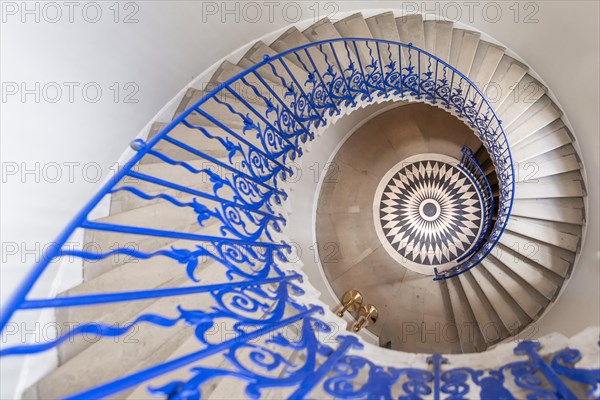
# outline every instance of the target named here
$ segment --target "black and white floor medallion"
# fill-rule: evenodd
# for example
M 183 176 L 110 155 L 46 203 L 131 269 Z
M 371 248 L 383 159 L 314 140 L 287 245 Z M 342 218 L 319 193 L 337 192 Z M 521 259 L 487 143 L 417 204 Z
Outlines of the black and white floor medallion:
M 458 259 L 472 248 L 482 227 L 482 200 L 474 182 L 461 169 L 456 167 L 458 160 L 439 154 L 423 154 L 405 160 L 398 164 L 387 173 L 380 183 L 375 196 L 373 209 L 376 228 L 380 240 L 390 255 L 407 268 L 424 274 L 434 274 L 433 267 L 443 270 L 456 265 Z

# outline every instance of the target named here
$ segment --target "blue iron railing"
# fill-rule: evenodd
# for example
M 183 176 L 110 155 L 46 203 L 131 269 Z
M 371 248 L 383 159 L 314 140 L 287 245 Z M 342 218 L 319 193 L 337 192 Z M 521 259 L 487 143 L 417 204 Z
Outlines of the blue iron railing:
M 464 268 L 462 263 L 467 260 L 468 265 L 473 265 L 470 259 L 471 255 L 479 250 L 486 239 L 492 225 L 494 209 L 494 198 L 492 189 L 488 179 L 485 173 L 469 147 L 463 146 L 461 150 L 462 156 L 460 164 L 456 165 L 475 181 L 475 187 L 479 194 L 482 201 L 482 226 L 473 246 L 470 250 L 457 259 L 459 265 L 445 273 L 440 274 L 436 268 L 434 268 L 436 275 L 435 280 L 446 279 L 456 276 L 468 270 Z
M 91 321 L 76 328 L 53 341 L 2 348 L 0 356 L 31 354 L 51 349 L 71 337 L 94 331 L 104 337 L 121 336 L 140 324 L 169 328 L 182 321 L 195 327 L 200 350 L 80 392 L 71 398 L 96 398 L 108 396 L 221 353 L 232 363 L 227 371 L 204 366 L 193 368 L 194 375 L 188 382 L 175 382 L 149 391 L 171 397 L 197 398 L 203 383 L 216 377 L 233 376 L 247 381 L 246 394 L 256 398 L 265 387 L 295 387 L 300 398 L 332 372 L 351 378 L 344 365 L 370 366 L 375 364 L 345 355 L 350 348 L 359 346 L 353 337 L 338 337 L 338 349 L 319 341 L 318 333 L 332 330 L 317 316 L 324 311 L 302 296 L 307 286 L 292 262 L 293 250 L 283 231 L 285 224 L 286 179 L 293 173 L 287 162 L 303 154 L 302 146 L 327 125 L 331 117 L 377 101 L 394 99 L 425 102 L 446 109 L 470 125 L 488 150 L 499 180 L 498 215 L 486 241 L 470 258 L 454 269 L 440 272 L 436 279 L 445 279 L 474 267 L 492 250 L 505 228 L 513 202 L 514 174 L 509 145 L 500 121 L 483 94 L 468 78 L 437 57 L 410 45 L 375 39 L 333 39 L 302 46 L 268 58 L 221 83 L 176 118 L 148 142 L 137 139 L 131 144 L 136 153 L 92 198 L 58 237 L 57 246 L 43 255 L 3 310 L 0 327 L 3 332 L 16 311 L 42 308 L 81 307 L 177 296 L 208 295 L 202 309 L 188 310 L 178 306 L 176 318 L 146 312 L 126 326 L 114 326 Z M 184 266 L 191 286 L 95 294 L 47 299 L 30 298 L 31 289 L 50 263 L 67 256 L 89 261 L 102 260 L 121 254 L 139 261 L 157 257 Z M 151 226 L 151 220 L 143 227 L 88 220 L 90 213 L 105 197 L 125 193 L 149 204 L 159 202 L 196 213 L 195 230 Z M 77 229 L 140 237 L 173 239 L 194 243 L 193 249 L 173 246 L 154 250 L 124 247 L 94 251 L 62 248 Z M 253 351 L 251 364 L 266 371 L 286 365 L 285 357 L 251 341 L 270 333 L 270 344 L 306 354 L 304 367 L 289 369 L 286 379 L 260 377 L 236 357 L 237 348 Z M 405 389 L 407 394 L 424 394 L 433 378 L 430 372 L 388 371 L 364 389 L 369 395 L 381 378 L 395 383 L 402 373 L 420 383 Z M 171 134 L 178 124 L 187 127 L 205 141 L 219 143 L 228 155 L 224 160 Z M 150 158 L 187 175 L 185 179 L 167 178 L 139 170 L 140 163 Z M 235 340 L 211 342 L 207 329 L 221 319 L 229 320 L 238 336 Z M 205 164 L 175 159 L 161 150 L 163 145 L 188 152 Z M 329 380 L 324 383 L 327 392 L 346 398 L 352 394 L 349 386 Z M 277 331 L 296 323 L 305 334 L 298 342 L 287 339 Z M 202 269 L 208 260 L 212 269 Z M 217 227 L 206 233 L 202 228 Z M 213 278 L 221 281 L 203 284 Z M 275 359 L 269 365 L 267 355 Z

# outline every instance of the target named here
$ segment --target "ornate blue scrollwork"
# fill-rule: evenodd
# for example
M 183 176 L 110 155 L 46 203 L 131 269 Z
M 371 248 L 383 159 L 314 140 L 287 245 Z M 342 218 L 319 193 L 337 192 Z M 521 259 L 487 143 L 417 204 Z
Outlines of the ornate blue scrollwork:
M 326 393 L 337 398 L 347 398 L 390 399 L 394 398 L 405 399 L 418 399 L 432 393 L 431 384 L 433 380 L 433 374 L 425 370 L 410 368 L 384 368 L 363 357 L 353 355 L 343 356 L 332 371 L 333 375 L 324 381 L 323 388 Z M 357 378 L 362 371 L 368 371 L 368 379 L 364 381 Z M 395 387 L 400 381 L 402 376 L 406 379 L 399 387 Z M 398 396 L 395 392 L 403 393 Z
M 280 213 L 278 216 L 266 213 L 261 213 L 251 210 L 239 207 L 238 205 L 227 202 L 219 202 L 219 208 L 211 209 L 207 206 L 199 202 L 197 198 L 193 198 L 188 202 L 183 202 L 167 194 L 149 195 L 136 188 L 127 186 L 123 186 L 113 190 L 112 193 L 123 191 L 128 191 L 141 198 L 148 200 L 159 199 L 163 199 L 178 207 L 188 207 L 193 209 L 198 215 L 197 220 L 200 226 L 203 226 L 206 220 L 213 218 L 219 221 L 221 224 L 220 230 L 223 236 L 232 235 L 240 239 L 251 241 L 257 240 L 264 234 L 269 240 L 273 240 L 268 229 L 270 227 L 276 231 L 281 232 L 281 224 L 285 224 L 285 220 Z
M 470 368 L 455 368 L 444 372 L 441 376 L 442 383 L 441 392 L 448 395 L 447 400 L 467 400 L 475 396 L 471 389 L 471 384 L 479 385 L 479 393 L 476 397 L 484 400 L 514 400 L 515 398 L 504 385 L 505 380 L 504 375 L 502 370 L 492 370 L 488 371 L 478 370 L 474 370 Z
M 225 188 L 229 188 L 233 193 L 233 200 L 240 204 L 252 207 L 261 207 L 265 206 L 269 212 L 274 212 L 270 200 L 274 200 L 276 204 L 281 204 L 281 196 L 287 197 L 287 194 L 279 189 L 268 185 L 263 181 L 268 181 L 272 177 L 255 180 L 242 172 L 234 172 L 231 174 L 222 174 L 231 176 L 223 177 L 209 168 L 198 169 L 186 162 L 174 160 L 167 156 L 157 151 L 151 151 L 151 154 L 168 164 L 182 167 L 194 174 L 199 174 L 207 176 L 209 180 L 213 185 L 213 193 L 219 197 L 219 191 Z
M 212 260 L 227 269 L 225 274 L 228 280 L 233 280 L 237 276 L 252 280 L 264 279 L 273 271 L 279 272 L 277 261 L 287 262 L 286 255 L 287 250 L 284 246 L 272 248 L 268 247 L 262 249 L 249 242 L 245 244 L 234 244 L 217 240 L 211 242 L 196 245 L 194 250 L 173 247 L 147 253 L 131 248 L 119 248 L 103 253 L 97 253 L 89 250 L 63 249 L 58 253 L 56 257 L 77 257 L 87 260 L 98 260 L 117 255 L 122 255 L 142 260 L 160 256 L 170 258 L 185 266 L 186 273 L 189 279 L 195 282 L 201 282 L 198 270 L 202 261 Z
M 301 321 L 301 333 L 298 337 L 293 339 L 281 332 L 273 332 L 273 336 L 266 340 L 264 344 L 257 344 L 240 341 L 232 345 L 223 355 L 229 362 L 228 368 L 222 367 L 213 368 L 197 366 L 190 369 L 190 378 L 185 381 L 179 380 L 168 383 L 160 387 L 148 387 L 151 394 L 164 396 L 170 399 L 199 399 L 203 397 L 203 385 L 212 380 L 224 377 L 234 378 L 245 383 L 245 395 L 253 399 L 260 398 L 263 391 L 270 388 L 277 388 L 294 387 L 300 385 L 310 376 L 315 373 L 319 366 L 318 355 L 329 355 L 333 350 L 319 341 L 319 335 L 329 333 L 331 329 L 328 325 L 317 319 L 308 317 Z M 304 358 L 295 357 L 297 361 L 293 362 L 288 359 L 291 352 L 302 353 Z
M 307 68 L 307 62 L 304 61 L 299 52 L 294 53 L 295 58 L 300 66 L 302 67 L 307 74 L 307 79 L 304 83 L 308 98 L 317 110 L 327 111 L 330 116 L 336 115 L 340 112 L 336 104 L 333 100 L 325 83 L 321 75 L 316 68 L 310 54 L 305 48 L 304 53 L 308 58 L 308 61 L 314 68 Z
M 572 381 L 591 386 L 591 387 L 587 394 L 590 398 L 600 398 L 600 369 L 587 369 L 574 367 L 574 364 L 581 360 L 582 356 L 580 351 L 575 349 L 567 348 L 554 355 L 551 362 L 551 365 L 555 372 L 567 378 Z

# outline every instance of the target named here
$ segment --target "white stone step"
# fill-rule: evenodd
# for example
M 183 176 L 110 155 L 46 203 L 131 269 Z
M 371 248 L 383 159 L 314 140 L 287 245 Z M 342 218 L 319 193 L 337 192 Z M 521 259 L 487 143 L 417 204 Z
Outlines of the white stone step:
M 581 232 L 581 228 L 573 225 L 569 225 L 546 221 L 515 216 L 511 216 L 506 229 L 512 232 L 549 244 L 559 247 L 572 252 L 576 252 L 579 244 Z
M 114 214 L 145 206 L 160 201 L 158 200 L 149 200 L 143 199 L 127 191 L 122 190 L 111 194 L 111 214 Z M 175 189 L 169 189 L 164 186 L 151 183 L 139 180 L 133 180 L 133 178 L 128 178 L 125 182 L 120 183 L 117 187 L 127 186 L 136 188 L 150 195 L 155 195 L 162 193 L 169 195 L 176 198 L 183 197 L 188 194 Z M 188 187 L 201 192 L 208 193 L 212 193 L 213 187 L 212 183 L 207 180 L 203 182 L 195 183 L 194 186 L 188 185 Z M 143 164 L 136 168 L 136 171 L 141 172 L 150 170 L 149 166 L 157 166 L 163 164 Z M 156 176 L 156 177 L 167 180 L 170 176 Z M 181 185 L 182 182 L 173 181 Z M 161 172 L 159 168 L 158 172 Z
M 473 277 L 477 282 L 479 286 L 490 302 L 508 333 L 512 336 L 532 320 L 522 309 L 512 297 L 495 279 L 490 272 L 486 269 L 484 265 L 478 265 L 470 270 Z
M 244 121 L 240 116 L 231 112 L 226 105 L 220 104 L 216 100 L 211 98 L 201 105 L 200 109 L 226 125 L 231 127 L 244 128 Z M 225 89 L 217 94 L 219 101 L 224 102 L 232 106 L 234 110 L 244 115 L 249 114 L 254 121 L 258 118 L 243 102 L 226 91 Z M 205 92 L 200 90 L 190 88 L 186 93 L 174 117 L 177 117 L 182 111 L 186 109 L 204 96 Z M 189 122 L 195 125 L 204 125 L 215 126 L 215 124 L 205 117 L 195 111 L 185 118 Z M 250 105 L 260 114 L 263 116 L 267 109 L 262 103 L 255 102 Z
M 159 377 L 143 383 L 136 387 L 125 397 L 130 400 L 146 400 L 153 397 L 148 391 L 148 387 L 157 388 L 161 387 L 171 382 L 180 381 L 185 382 L 190 378 L 192 374 L 189 370 L 192 366 L 190 365 L 165 374 Z M 189 337 L 164 361 L 169 361 L 186 355 L 198 351 L 201 347 L 198 341 L 195 337 Z M 202 398 L 210 398 L 210 395 L 218 384 L 218 380 L 214 379 L 202 384 Z M 213 368 L 225 367 L 230 363 L 227 359 L 221 357 L 222 353 L 219 353 L 220 360 L 214 358 L 214 363 Z
M 570 207 L 575 203 L 582 203 L 582 198 L 554 198 L 550 199 L 523 199 L 515 200 L 512 211 L 513 215 L 535 218 L 543 220 L 580 225 L 584 223 L 585 214 L 582 204 L 577 207 Z
M 468 77 L 475 56 L 480 38 L 480 33 L 478 32 L 455 28 L 452 32 L 452 38 L 451 49 L 448 63 Z
M 525 140 L 530 136 L 536 133 L 549 125 L 554 123 L 562 115 L 558 108 L 547 96 L 543 95 L 522 114 L 518 118 L 510 127 L 505 126 L 505 130 L 512 146 L 514 146 Z M 537 87 L 532 84 L 532 88 Z
M 231 363 L 227 358 L 223 357 L 223 353 L 218 353 L 217 355 L 204 360 L 173 371 L 139 385 L 126 396 L 127 400 L 145 400 L 149 398 L 147 387 L 162 387 L 170 382 L 181 381 L 186 382 L 191 376 L 189 369 L 197 365 L 209 366 L 215 369 L 227 370 Z M 228 379 L 217 377 L 201 384 L 202 399 L 227 399 L 242 398 L 246 396 L 244 384 L 238 384 Z M 294 349 L 284 348 L 271 343 L 265 342 L 265 338 L 261 337 L 253 340 L 252 344 L 267 349 L 264 351 L 271 351 L 282 356 L 289 362 L 294 364 L 303 362 L 297 359 L 298 353 Z M 165 361 L 170 361 L 198 351 L 201 347 L 196 338 L 190 337 L 179 346 Z M 270 399 L 279 399 L 288 398 L 295 388 L 285 388 L 275 389 L 263 388 L 261 392 L 261 398 Z M 239 347 L 234 354 L 238 360 L 248 359 L 253 348 Z M 297 323 L 286 329 L 291 336 L 301 329 Z M 277 376 L 279 371 L 282 378 L 287 373 L 282 369 L 270 371 L 269 376 Z M 278 331 L 267 335 L 267 339 L 275 335 Z
M 190 177 L 188 172 L 181 168 L 163 163 L 153 163 L 151 164 L 143 164 L 136 167 L 136 171 L 183 186 L 193 190 L 209 194 L 214 194 L 214 186 L 207 177 L 198 178 Z M 122 212 L 156 203 L 162 200 L 145 200 L 127 191 L 122 190 L 111 194 L 111 214 Z M 174 189 L 170 189 L 164 186 L 132 178 L 128 178 L 123 182 L 119 183 L 116 187 L 128 186 L 136 188 L 150 195 L 164 194 L 169 195 L 177 199 L 188 196 L 187 193 Z M 220 176 L 225 177 L 230 176 L 232 173 L 223 170 L 220 166 L 206 163 L 205 165 Z M 281 213 L 285 216 L 289 211 L 289 201 L 285 201 L 283 207 L 272 202 L 272 206 L 277 213 Z M 234 192 L 225 187 L 218 191 L 219 196 L 227 200 L 234 200 Z
M 527 258 L 519 255 L 516 251 L 508 248 L 501 244 L 499 244 L 494 252 L 495 257 L 519 276 L 534 289 L 551 302 L 558 293 L 562 280 L 548 270 L 541 267 Z
M 299 84 L 303 85 L 309 78 L 308 74 L 304 69 L 297 66 L 294 62 L 294 60 L 298 61 L 294 55 L 289 55 L 282 58 L 281 61 L 274 61 L 273 65 L 276 69 L 279 75 L 284 77 L 288 82 L 292 81 L 285 68 L 289 69 L 293 76 L 295 77 Z M 279 53 L 261 41 L 257 41 L 237 64 L 242 68 L 246 69 L 263 61 L 265 55 L 272 57 L 276 56 Z M 265 80 L 272 82 L 280 82 L 279 78 L 274 75 L 269 64 L 259 69 L 261 76 L 265 77 Z
M 61 296 L 70 296 L 101 293 L 106 293 L 153 289 L 160 287 L 167 287 L 174 282 L 178 282 L 183 277 L 187 278 L 185 274 L 186 264 L 181 264 L 170 258 L 159 256 L 144 260 L 122 255 L 121 258 L 128 261 L 108 269 L 105 273 L 87 281 L 61 294 Z M 114 305 L 100 306 L 58 309 L 57 316 L 57 321 L 93 321 L 105 315 L 114 313 Z M 213 267 L 218 268 L 221 275 L 225 280 L 225 268 L 208 257 L 198 257 L 198 267 L 195 273 L 195 278 L 204 280 L 205 272 Z M 192 251 L 197 250 L 198 242 L 183 240 L 176 240 L 156 250 L 185 249 Z M 132 316 L 139 307 L 129 306 L 126 311 Z
M 135 168 L 136 172 L 154 177 L 180 185 L 199 190 L 212 192 L 213 185 L 207 175 L 203 173 L 195 174 L 181 166 L 164 163 L 148 163 L 140 165 Z M 196 170 L 208 169 L 219 176 L 226 178 L 234 175 L 234 173 L 226 168 L 207 160 L 193 160 L 186 163 Z M 153 193 L 162 192 L 166 188 L 136 178 L 126 177 L 118 186 L 132 186 L 149 193 Z M 231 165 L 241 167 L 242 158 L 238 156 L 231 159 Z M 226 158 L 219 159 L 217 160 L 230 166 L 230 161 Z
M 290 49 L 310 44 L 311 42 L 306 36 L 295 27 L 292 27 L 285 32 L 269 46 L 279 53 L 280 53 Z M 323 53 L 316 48 L 308 48 L 307 51 L 310 55 L 318 71 L 321 72 L 327 70 L 327 65 Z M 302 51 L 298 53 L 302 57 L 302 61 L 311 71 L 314 67 L 305 52 Z M 299 68 L 303 68 L 301 62 L 294 56 L 290 56 L 290 60 L 296 64 Z
M 334 26 L 341 36 L 347 38 L 372 38 L 371 32 L 362 14 L 360 13 L 355 13 L 335 23 Z M 372 42 L 369 47 L 363 42 L 356 42 L 356 46 L 363 68 L 372 62 L 369 49 L 370 48 L 373 56 L 378 63 L 377 44 Z M 356 52 L 352 43 L 348 43 L 349 48 L 352 52 Z
M 545 127 L 537 131 L 526 139 L 511 147 L 514 162 L 522 162 L 542 156 L 560 149 L 571 143 L 571 139 L 566 128 L 560 119 L 558 119 Z M 571 146 L 568 147 L 573 150 L 571 154 L 575 153 Z
M 482 260 L 482 265 L 515 301 L 528 316 L 532 319 L 536 319 L 542 311 L 545 304 L 538 301 L 539 293 L 537 298 L 533 291 L 525 285 L 521 279 L 496 258 L 491 255 Z
M 304 30 L 303 33 L 311 42 L 321 41 L 330 39 L 341 38 L 340 34 L 328 18 L 323 18 Z M 354 54 L 354 50 L 348 47 L 351 54 L 349 58 L 346 49 L 343 43 L 323 44 L 323 52 L 325 52 L 329 58 L 329 63 L 339 69 L 340 66 L 342 70 L 346 70 L 356 55 Z
M 510 249 L 519 254 L 518 259 L 526 258 L 550 270 L 564 278 L 569 274 L 575 258 L 575 254 L 571 252 L 528 237 L 522 236 L 509 231 L 505 231 L 499 240 L 505 247 Z
M 401 42 L 393 12 L 386 12 L 367 18 L 366 21 L 367 25 L 370 31 L 373 38 L 387 40 L 397 42 Z
M 200 130 L 189 128 L 182 124 L 178 124 L 166 135 L 184 143 L 212 157 L 219 158 L 223 158 L 228 156 L 228 150 L 216 139 L 211 139 L 205 136 Z M 153 148 L 171 159 L 186 161 L 198 159 L 201 157 L 164 140 L 160 140 Z M 231 137 L 219 128 L 211 126 L 202 126 L 205 130 L 213 135 L 225 138 L 230 137 L 232 141 L 237 142 L 236 137 Z M 142 164 L 164 162 L 153 157 L 144 157 L 141 161 Z M 159 130 L 164 128 L 168 124 L 164 123 L 155 123 Z M 154 137 L 156 133 L 151 133 L 148 139 Z M 244 135 L 240 133 L 240 136 L 244 137 Z
M 209 135 L 219 137 L 224 140 L 228 140 L 235 145 L 239 144 L 244 152 L 249 153 L 251 146 L 253 152 L 258 151 L 262 153 L 266 153 L 260 140 L 256 135 L 256 131 L 250 130 L 244 133 L 243 129 L 235 128 L 230 128 L 241 140 L 223 129 L 219 127 L 209 126 L 199 126 L 202 129 L 189 128 L 183 124 L 178 124 L 169 132 L 167 136 L 177 140 L 214 158 L 224 159 L 229 156 L 229 152 L 219 140 L 215 138 L 210 138 L 205 135 L 201 129 L 205 130 Z M 172 159 L 186 161 L 202 158 L 192 153 L 164 140 L 160 140 L 154 148 Z M 142 159 L 142 163 L 163 162 L 154 158 L 145 158 Z
M 530 75 L 526 74 L 519 82 L 517 86 L 504 101 L 497 110 L 497 114 L 506 130 L 522 115 L 540 99 L 545 93 L 547 89 Z
M 418 49 L 425 50 L 425 41 L 423 20 L 421 14 L 412 14 L 399 17 L 395 19 L 398 32 L 400 38 L 400 42 L 406 45 L 402 47 L 400 60 L 403 69 L 408 67 L 410 61 L 414 68 L 414 72 L 417 73 L 420 58 L 423 65 L 426 65 L 426 60 L 425 56 L 419 57 L 417 50 L 409 51 L 409 44 Z
M 504 48 L 483 40 L 480 40 L 468 75 L 469 79 L 474 82 L 477 87 L 484 90 L 490 81 L 504 53 Z
M 167 206 L 164 202 L 128 211 L 101 219 L 94 222 L 116 224 L 114 225 L 141 227 L 218 237 L 222 236 L 219 229 L 222 224 L 211 219 L 204 222 L 204 228 L 197 223 L 197 214 L 187 207 L 188 211 L 175 206 Z M 108 231 L 86 229 L 84 237 L 84 248 L 96 253 L 106 253 L 117 248 L 125 248 L 145 252 L 152 252 L 178 240 L 172 237 L 154 236 L 148 236 L 137 234 L 127 234 Z M 111 268 L 125 261 L 128 257 L 110 257 L 102 260 L 84 262 L 83 274 L 84 280 L 92 279 L 104 273 Z
M 265 76 L 261 76 L 264 83 L 254 74 L 248 74 L 243 78 L 246 82 L 239 80 L 232 85 L 232 89 L 248 103 L 248 107 L 244 105 L 244 101 L 239 99 L 233 94 L 229 95 L 235 99 L 232 104 L 237 111 L 247 109 L 243 114 L 249 113 L 250 117 L 256 122 L 262 122 L 262 119 L 257 116 L 251 110 L 253 107 L 265 120 L 270 120 L 273 125 L 275 124 L 276 113 L 272 112 L 267 114 L 267 104 L 265 99 L 268 99 L 273 105 L 282 109 L 286 107 L 292 110 L 294 100 L 294 96 L 285 96 L 289 91 L 287 85 L 294 83 L 286 72 L 284 67 L 276 63 L 276 66 L 279 71 L 280 75 L 286 78 L 286 86 L 282 81 L 271 74 L 271 70 L 268 66 L 261 68 L 260 72 L 266 71 Z M 214 74 L 211 80 L 218 83 L 222 83 L 244 72 L 244 68 L 225 60 Z M 274 80 L 269 80 L 267 75 L 272 76 Z M 307 76 L 304 73 L 300 78 Z
M 509 332 L 505 328 L 503 323 L 496 312 L 492 304 L 496 299 L 488 297 L 488 293 L 484 292 L 470 272 L 462 273 L 458 278 L 460 280 L 484 340 L 489 345 L 493 344 L 509 336 Z
M 498 109 L 509 96 L 527 72 L 528 68 L 517 60 L 505 54 L 501 59 L 491 80 L 487 86 L 485 93 L 491 105 L 494 109 Z
M 365 20 L 373 38 L 395 42 L 401 42 L 393 12 L 388 12 L 376 15 Z M 400 55 L 396 45 L 390 45 L 390 53 L 387 49 L 387 45 L 381 43 L 380 47 L 383 65 L 388 65 L 392 62 L 395 62 L 396 69 L 400 69 Z
M 518 182 L 515 186 L 515 199 L 521 199 L 544 198 L 571 197 L 581 197 L 585 195 L 585 192 L 579 171 L 573 171 L 557 175 L 553 175 L 540 178 L 534 177 L 522 182 Z
M 95 386 L 157 364 L 169 357 L 181 344 L 194 334 L 195 327 L 180 322 L 175 326 L 166 328 L 150 324 L 143 324 L 131 334 L 117 338 L 105 338 L 91 345 L 37 382 L 34 387 L 30 388 L 29 392 L 37 391 L 35 398 L 45 399 L 52 398 L 60 398 Z M 187 310 L 205 309 L 198 304 L 208 305 L 214 303 L 209 294 L 198 294 L 196 295 L 169 297 L 163 298 L 143 310 L 143 314 L 150 313 L 173 318 L 178 316 L 177 305 Z M 58 382 L 69 382 L 69 384 L 55 384 Z M 124 340 L 134 340 L 133 344 Z
M 446 280 L 446 283 L 453 312 L 455 323 L 458 331 L 462 351 L 466 353 L 476 352 L 485 350 L 487 346 L 472 309 L 460 279 L 453 278 Z
M 516 182 L 527 182 L 534 181 L 540 178 L 555 175 L 566 173 L 580 169 L 580 164 L 575 154 L 573 154 L 566 156 L 549 158 L 554 154 L 553 151 L 534 158 L 527 161 L 521 162 L 515 165 Z
M 396 18 L 396 22 L 397 28 L 401 42 L 408 45 L 411 42 L 414 47 L 425 50 L 425 41 L 422 14 L 411 14 Z
M 131 301 L 101 305 L 97 305 L 85 307 L 74 307 L 57 309 L 56 318 L 56 323 L 61 327 L 65 327 L 64 334 L 66 331 L 67 327 L 71 327 L 75 324 L 83 324 L 91 322 L 117 326 L 122 326 L 132 321 L 145 309 L 157 302 L 159 299 Z M 89 340 L 83 336 L 74 336 L 69 340 L 58 346 L 59 361 L 59 365 L 62 365 L 75 357 L 86 349 L 102 339 L 94 335 L 90 335 L 94 340 Z M 184 275 L 183 270 L 184 266 L 179 266 L 182 268 L 168 268 L 163 259 L 162 270 L 168 269 L 179 274 L 172 273 L 173 277 L 167 281 L 163 282 L 161 286 L 142 288 L 145 290 L 169 288 L 185 286 L 189 286 L 191 282 Z M 106 292 L 114 293 L 118 291 L 111 287 Z M 139 265 L 138 269 L 145 269 L 146 265 Z M 121 291 L 132 291 L 127 287 Z M 148 279 L 145 276 L 141 278 L 145 282 Z M 116 279 L 125 279 L 120 277 Z
M 449 61 L 452 38 L 452 33 L 453 23 L 449 21 L 428 20 L 424 21 L 423 20 L 425 45 L 425 50 L 446 62 Z
M 195 283 L 188 276 L 186 272 L 187 262 L 180 263 L 173 259 L 163 256 L 158 256 L 147 259 L 139 259 L 129 256 L 124 256 L 128 262 L 111 268 L 105 273 L 65 292 L 61 293 L 61 297 L 95 294 L 114 293 L 144 290 L 184 287 L 229 282 L 228 274 L 228 268 L 207 255 L 202 255 L 197 258 L 197 266 L 194 272 L 194 276 L 200 283 Z M 73 307 L 57 309 L 57 324 L 67 327 L 66 323 L 86 323 L 92 321 L 112 325 L 117 324 L 121 326 L 134 319 L 143 309 L 155 304 L 159 299 L 150 299 L 141 301 L 133 301 L 85 307 Z M 97 341 L 89 341 L 81 337 L 75 337 L 59 348 L 59 356 L 62 364 Z M 157 250 L 170 250 L 174 248 L 180 250 L 198 251 L 199 242 L 186 240 L 177 240 Z M 205 249 L 214 253 L 213 244 L 206 244 Z M 263 235 L 261 241 L 269 242 L 267 236 Z M 253 273 L 252 268 L 248 267 L 246 272 Z

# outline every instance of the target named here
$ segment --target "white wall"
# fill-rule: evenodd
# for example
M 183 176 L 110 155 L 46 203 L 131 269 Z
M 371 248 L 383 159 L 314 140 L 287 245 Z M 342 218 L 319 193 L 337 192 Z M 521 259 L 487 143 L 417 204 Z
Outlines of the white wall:
M 557 304 L 539 323 L 539 335 L 557 330 L 569 336 L 588 325 L 599 323 L 600 308 L 598 263 L 599 221 L 598 199 L 599 141 L 599 3 L 590 1 L 563 1 L 518 3 L 519 15 L 516 23 L 513 2 L 452 2 L 349 1 L 345 2 L 254 2 L 249 6 L 242 2 L 140 1 L 119 3 L 119 14 L 116 23 L 114 2 L 80 2 L 73 10 L 71 23 L 68 6 L 63 2 L 55 2 L 63 16 L 55 23 L 57 7 L 43 2 L 25 3 L 29 10 L 38 7 L 39 23 L 35 14 L 24 14 L 22 2 L 3 1 L 2 9 L 0 72 L 3 86 L 0 123 L 0 155 L 2 163 L 1 219 L 2 260 L 0 298 L 4 300 L 35 259 L 35 249 L 50 243 L 60 230 L 99 186 L 96 175 L 98 165 L 106 178 L 111 172 L 111 167 L 132 139 L 163 105 L 193 78 L 219 59 L 252 40 L 298 20 L 317 19 L 333 12 L 332 20 L 343 11 L 380 8 L 385 9 L 405 7 L 411 11 L 425 11 L 460 20 L 490 34 L 513 50 L 535 69 L 550 87 L 563 107 L 577 136 L 588 175 L 589 208 L 588 235 L 579 264 L 567 290 Z M 9 95 L 16 85 L 34 89 L 36 81 L 47 88 L 37 103 L 34 95 Z M 62 99 L 52 104 L 54 82 L 63 89 Z M 137 87 L 136 103 L 126 103 L 123 97 Z M 94 97 L 93 86 L 102 88 L 102 96 L 94 104 L 89 97 Z M 69 101 L 68 82 L 76 84 L 73 101 Z M 21 176 L 22 168 L 34 169 L 39 162 L 38 171 Z M 98 22 L 92 23 L 97 7 L 103 12 Z M 138 22 L 126 23 L 122 20 L 131 13 Z M 81 87 L 91 82 L 86 101 Z M 115 104 L 114 82 L 121 90 Z M 536 23 L 523 23 L 532 12 Z M 502 15 L 497 22 L 496 5 L 500 6 Z M 56 179 L 57 164 L 62 175 Z M 14 168 L 19 168 L 17 175 L 10 175 Z M 256 17 L 257 5 L 262 15 Z

